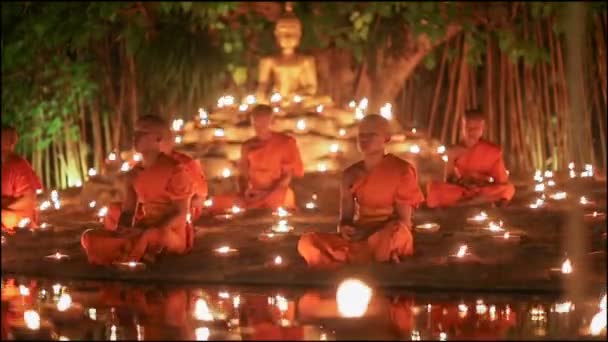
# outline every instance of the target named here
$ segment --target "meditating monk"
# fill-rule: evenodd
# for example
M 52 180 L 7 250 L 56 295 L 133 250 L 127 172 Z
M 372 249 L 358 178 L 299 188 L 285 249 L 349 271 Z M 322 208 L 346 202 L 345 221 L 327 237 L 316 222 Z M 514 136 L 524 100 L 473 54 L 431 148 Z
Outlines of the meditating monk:
M 505 167 L 501 147 L 482 138 L 485 127 L 485 118 L 482 112 L 478 110 L 466 111 L 461 125 L 462 139 L 459 144 L 448 149 L 447 154 L 448 160 L 445 167 L 444 182 L 432 181 L 427 184 L 427 204 L 429 208 L 446 207 L 457 205 L 478 205 L 484 203 L 500 202 L 501 206 L 507 204 L 512 198 L 515 192 L 514 186 L 508 182 L 508 174 Z
M 139 261 L 146 255 L 145 260 L 154 260 L 154 256 L 163 251 L 176 254 L 186 253 L 192 246 L 192 228 L 187 222 L 193 185 L 188 172 L 184 166 L 172 158 L 161 152 L 165 121 L 153 116 L 145 116 L 137 120 L 134 135 L 134 147 L 142 156 L 142 162 L 127 173 L 128 183 L 132 185 L 127 192 L 119 227 L 116 232 L 91 229 L 84 232 L 81 241 L 90 263 L 103 265 L 118 261 Z M 142 210 L 135 210 L 138 206 Z
M 22 158 L 14 152 L 18 139 L 17 131 L 11 127 L 3 127 L 1 132 L 2 160 L 2 188 L 2 197 L 1 201 L 2 209 L 1 216 L 2 230 L 11 233 L 19 224 L 23 220 L 30 222 L 26 225 L 30 228 L 37 228 L 37 210 L 36 191 L 42 187 L 40 180 L 26 159 Z
M 238 198 L 228 195 L 214 196 L 213 201 L 214 211 L 221 211 L 229 209 L 233 204 L 250 209 L 259 209 L 268 208 L 275 209 L 279 207 L 288 208 L 295 208 L 295 196 L 290 184 L 293 177 L 302 177 L 304 173 L 303 165 L 299 150 L 295 139 L 285 134 L 274 132 L 270 128 L 272 121 L 272 107 L 265 105 L 257 105 L 251 112 L 251 121 L 256 135 L 243 144 L 241 152 Z
M 315 232 L 304 234 L 298 244 L 298 250 L 309 266 L 318 267 L 332 266 L 344 263 L 381 262 L 393 261 L 398 262 L 400 257 L 412 255 L 414 251 L 414 243 L 411 231 L 411 221 L 412 209 L 417 207 L 424 199 L 417 182 L 416 170 L 411 164 L 391 154 L 385 153 L 385 148 L 391 137 L 389 122 L 380 115 L 370 114 L 359 123 L 358 140 L 359 149 L 363 154 L 363 160 L 352 165 L 345 170 L 342 177 L 340 219 L 337 233 L 319 233 Z
M 152 120 L 160 120 L 157 124 L 163 127 L 163 141 L 161 145 L 161 151 L 183 165 L 190 175 L 193 185 L 194 194 L 190 206 L 191 222 L 198 220 L 202 214 L 203 210 L 204 202 L 208 194 L 208 188 L 206 178 L 199 161 L 184 153 L 174 150 L 175 144 L 173 135 L 168 127 L 168 123 L 157 116 Z M 122 203 L 112 203 L 108 208 L 108 212 L 103 219 L 104 227 L 109 230 L 115 230 L 118 226 L 118 222 L 122 208 Z M 125 180 L 126 194 L 132 186 L 128 178 Z

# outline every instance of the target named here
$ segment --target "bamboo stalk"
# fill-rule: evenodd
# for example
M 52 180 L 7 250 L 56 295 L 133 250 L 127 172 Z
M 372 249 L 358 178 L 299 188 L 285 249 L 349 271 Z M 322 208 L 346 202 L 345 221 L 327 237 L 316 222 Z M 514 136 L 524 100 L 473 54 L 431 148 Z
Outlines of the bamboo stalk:
M 451 118 L 450 112 L 453 106 L 454 88 L 456 80 L 456 74 L 458 70 L 457 66 L 458 66 L 460 56 L 458 55 L 453 62 L 450 68 L 449 79 L 448 98 L 446 104 L 442 125 L 440 141 L 445 142 L 446 140 L 447 129 L 450 116 Z M 459 36 L 456 41 L 456 47 L 459 48 L 462 37 L 463 36 Z
M 440 64 L 438 79 L 436 84 L 431 106 L 430 113 L 430 117 L 427 129 L 427 134 L 429 137 L 432 136 L 433 130 L 435 123 L 437 109 L 439 102 L 441 90 L 443 86 L 443 82 L 445 69 L 447 58 L 447 52 L 449 48 L 449 43 L 446 42 L 443 52 Z
M 93 144 L 94 148 L 93 153 L 93 165 L 96 170 L 101 170 L 101 166 L 103 165 L 104 155 L 102 139 L 102 132 L 103 128 L 101 124 L 99 109 L 99 103 L 96 98 L 93 103 L 88 103 L 89 110 L 91 114 L 91 118 L 93 137 Z
M 536 80 L 538 87 L 542 92 L 539 91 L 539 95 L 542 100 L 541 103 L 541 117 L 544 121 L 541 126 L 544 127 L 547 134 L 547 143 L 548 153 L 551 157 L 552 163 L 552 170 L 557 170 L 557 156 L 559 149 L 555 140 L 555 125 L 553 125 L 551 118 L 552 116 L 549 91 L 549 83 L 547 77 L 547 67 L 546 63 L 542 62 L 535 67 Z M 535 26 L 535 35 L 539 46 L 545 46 L 542 37 L 542 26 L 541 22 L 537 22 Z
M 495 131 L 496 127 L 494 108 L 494 93 L 493 80 L 494 72 L 493 51 L 493 46 L 491 38 L 492 36 L 488 33 L 486 48 L 485 82 L 484 93 L 484 107 L 486 112 L 488 116 L 488 128 L 486 133 L 491 141 L 495 141 L 496 137 Z
M 468 83 L 468 63 L 466 59 L 468 52 L 468 44 L 466 43 L 466 39 L 463 39 L 462 53 L 460 61 L 458 77 L 459 77 L 458 85 L 457 90 L 454 120 L 452 126 L 451 143 L 456 143 L 458 140 L 457 134 L 460 121 L 462 115 L 464 110 L 465 100 L 468 95 L 464 93 L 469 89 L 467 85 Z
M 557 50 L 560 47 L 556 47 L 552 29 L 551 21 L 547 27 L 549 45 L 551 56 L 551 83 L 553 86 L 553 101 L 558 124 L 557 127 L 557 136 L 561 142 L 562 158 L 559 162 L 558 169 L 563 169 L 572 159 L 569 149 L 567 148 L 568 144 L 568 138 L 564 131 L 565 117 L 564 106 L 562 102 L 564 95 L 559 86 L 559 80 L 557 68 Z

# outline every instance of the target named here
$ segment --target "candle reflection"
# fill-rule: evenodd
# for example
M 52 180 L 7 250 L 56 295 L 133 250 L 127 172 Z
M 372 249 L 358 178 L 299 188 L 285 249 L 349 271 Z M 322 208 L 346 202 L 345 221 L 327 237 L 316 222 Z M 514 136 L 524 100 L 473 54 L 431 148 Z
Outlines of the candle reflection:
M 341 283 L 338 288 L 336 297 L 338 309 L 341 316 L 347 318 L 351 318 L 362 317 L 366 312 L 370 301 L 372 297 L 372 292 L 371 288 L 361 281 L 356 279 L 348 279 Z

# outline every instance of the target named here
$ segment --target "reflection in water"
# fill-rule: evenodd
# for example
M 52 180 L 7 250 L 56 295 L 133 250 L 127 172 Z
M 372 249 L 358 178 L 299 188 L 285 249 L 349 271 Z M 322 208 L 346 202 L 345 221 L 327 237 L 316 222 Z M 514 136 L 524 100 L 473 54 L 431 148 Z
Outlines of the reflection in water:
M 77 282 L 66 284 L 56 284 L 44 281 L 29 281 L 11 279 L 2 282 L 2 339 L 29 339 L 52 336 L 49 331 L 54 332 L 55 339 L 83 340 L 339 340 L 343 339 L 480 340 L 506 340 L 538 338 L 565 338 L 590 337 L 606 339 L 606 318 L 605 295 L 601 305 L 597 299 L 575 303 L 563 298 L 548 298 L 504 296 L 459 296 L 443 294 L 414 295 L 384 292 L 353 279 L 345 281 L 335 290 L 286 291 L 233 288 L 228 289 L 152 286 L 132 286 L 114 283 Z

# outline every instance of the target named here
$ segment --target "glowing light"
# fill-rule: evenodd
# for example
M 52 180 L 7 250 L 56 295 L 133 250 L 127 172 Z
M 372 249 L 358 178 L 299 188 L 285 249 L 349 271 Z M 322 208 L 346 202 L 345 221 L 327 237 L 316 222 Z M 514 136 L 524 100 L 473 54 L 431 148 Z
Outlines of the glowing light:
M 566 259 L 563 263 L 561 267 L 561 273 L 564 274 L 569 274 L 573 272 L 573 269 L 571 261 L 568 259 Z
M 133 161 L 138 162 L 142 161 L 143 159 L 143 155 L 140 153 L 134 153 L 132 159 L 133 157 Z
M 332 143 L 329 148 L 330 153 L 338 153 L 340 149 L 340 145 L 337 143 Z
M 123 162 L 120 169 L 122 172 L 126 172 L 130 170 L 130 166 L 128 162 Z
M 343 129 L 340 129 L 338 133 L 340 137 L 341 136 L 345 136 L 346 134 L 346 130 L 342 128 Z
M 555 304 L 554 309 L 555 312 L 558 313 L 568 313 L 574 310 L 574 306 L 571 301 L 567 301 L 563 303 L 559 303 Z
M 439 335 L 439 340 L 442 341 L 447 341 L 447 334 L 445 332 L 441 332 Z
M 21 228 L 26 228 L 31 222 L 32 221 L 28 218 L 22 218 L 18 223 L 18 227 Z
M 325 163 L 318 163 L 317 166 L 317 170 L 320 172 L 325 172 L 327 171 L 327 167 Z
M 276 107 L 272 109 L 273 113 L 278 113 L 282 110 L 278 107 Z
M 275 265 L 281 265 L 283 262 L 283 260 L 281 256 L 276 256 L 273 261 Z
M 574 170 L 575 166 L 574 162 L 570 162 L 568 165 L 568 167 L 570 170 Z
M 70 295 L 66 293 L 65 293 L 61 295 L 57 303 L 57 310 L 63 312 L 69 309 L 72 303 L 72 299 Z
M 324 107 L 323 105 L 318 105 L 316 108 L 316 112 L 320 114 L 321 113 L 323 113 Z
M 234 105 L 235 101 L 235 99 L 233 96 L 229 95 L 224 95 L 226 96 L 223 96 L 218 99 L 217 106 L 219 108 L 221 108 Z
M 358 107 L 359 108 L 363 110 L 366 110 L 368 106 L 369 102 L 367 98 L 364 98 L 359 102 Z
M 36 192 L 37 195 L 39 195 L 43 193 L 43 190 L 41 189 L 37 189 Z
M 542 182 L 544 179 L 540 170 L 536 170 L 535 172 L 534 179 L 536 182 Z
M 192 219 L 191 221 L 192 216 L 189 212 L 186 216 L 186 222 L 190 224 L 192 223 Z
M 195 319 L 202 321 L 213 321 L 213 316 L 208 306 L 207 302 L 202 298 L 200 298 L 196 300 L 195 305 L 194 315 Z
M 60 253 L 61 252 L 56 252 L 56 253 L 46 256 L 46 258 L 58 260 L 60 260 L 68 257 L 68 255 Z
M 61 206 L 61 202 L 59 201 L 55 201 L 53 204 L 53 206 L 55 210 L 59 210 Z
M 282 98 L 281 94 L 277 93 L 273 93 L 271 96 L 270 101 L 273 103 L 277 103 L 281 101 L 282 99 Z
M 307 127 L 305 119 L 299 119 L 296 124 L 296 126 L 297 130 L 302 131 L 306 130 Z
M 352 100 L 351 100 L 348 105 L 349 108 L 354 109 L 357 105 L 356 101 Z
M 550 196 L 551 199 L 556 200 L 562 200 L 567 198 L 567 193 L 562 191 L 561 191 Z
M 493 222 L 489 222 L 489 226 L 488 229 L 493 232 L 503 232 L 504 230 L 502 227 L 502 222 L 501 220 L 498 224 L 492 221 Z
M 392 105 L 389 103 L 385 103 L 380 109 L 380 115 L 384 117 L 385 119 L 390 120 L 392 119 Z
M 223 128 L 216 128 L 214 132 L 214 137 L 219 138 L 225 137 L 225 132 Z
M 238 109 L 239 109 L 239 111 L 243 112 L 247 111 L 249 106 L 246 104 L 241 104 Z
M 208 208 L 212 206 L 213 204 L 213 199 L 209 198 L 210 199 L 205 200 L 203 204 L 204 204 L 204 206 Z
M 410 153 L 417 154 L 421 152 L 421 148 L 416 144 L 412 145 L 411 145 L 409 149 Z
M 112 341 L 116 341 L 117 339 L 117 329 L 116 325 L 111 325 L 110 330 L 110 335 L 109 339 Z
M 69 338 L 68 338 L 64 336 L 60 336 L 58 340 L 61 341 L 70 341 Z
M 96 204 L 96 201 L 94 200 L 88 203 L 90 209 L 95 208 Z
M 358 107 L 356 108 L 355 109 L 355 119 L 358 120 L 362 120 L 364 117 L 365 116 L 364 109 Z
M 222 176 L 223 178 L 227 178 L 231 177 L 232 173 L 231 175 L 231 170 L 228 168 L 224 168 L 222 171 Z
M 276 296 L 275 297 L 275 303 L 278 309 L 283 313 L 287 311 L 288 309 L 288 303 L 287 299 L 282 296 L 278 295 Z
M 553 172 L 548 170 L 544 172 L 544 177 L 547 178 L 553 178 Z
M 580 199 L 580 201 L 579 201 L 581 205 L 587 205 L 591 202 L 584 196 L 583 195 Z
M 554 180 L 550 180 L 548 181 L 547 182 L 547 186 L 552 187 L 554 187 L 556 184 Z
M 467 254 L 468 246 L 466 245 L 461 245 L 459 248 L 458 253 L 457 251 L 456 257 L 461 258 L 462 258 Z
M 231 212 L 234 214 L 239 214 L 242 210 L 241 208 L 235 205 L 233 207 L 232 205 Z
M 29 330 L 39 330 L 40 328 L 40 318 L 39 313 L 33 310 L 28 310 L 24 312 L 24 321 Z
M 569 173 L 569 177 L 572 178 L 576 178 L 576 172 L 572 170 L 570 170 Z
M 222 246 L 214 250 L 220 254 L 228 254 L 237 250 L 227 246 Z
M 272 228 L 272 232 L 273 231 L 276 233 L 287 233 L 293 230 L 293 227 L 289 225 L 287 220 L 280 220 L 276 226 L 275 224 Z
M 341 316 L 347 318 L 351 318 L 362 317 L 366 312 L 370 301 L 372 297 L 372 289 L 363 282 L 356 279 L 347 279 L 340 284 L 338 288 L 336 297 L 338 309 Z
M 200 327 L 195 329 L 195 337 L 197 341 L 206 341 L 209 339 L 210 335 L 210 329 L 207 327 Z
M 411 133 L 416 134 L 417 133 L 417 129 L 416 128 L 412 128 L 411 131 Z
M 468 306 L 464 304 L 459 304 L 458 306 L 459 316 L 463 317 L 466 316 L 466 315 L 468 311 Z
M 230 297 L 229 293 L 227 292 L 219 292 L 218 296 L 223 299 L 229 299 Z
M 52 190 L 50 196 L 52 201 L 57 201 L 59 200 L 59 196 L 57 190 Z
M 510 234 L 508 231 L 504 233 L 503 237 L 506 241 L 507 240 L 510 238 Z
M 281 217 L 285 217 L 289 215 L 288 211 L 286 211 L 283 207 L 279 207 L 278 209 L 277 207 L 277 216 Z
M 116 161 L 117 159 L 117 154 L 115 152 L 111 152 L 108 156 L 108 160 L 111 161 Z
M 470 219 L 470 220 L 478 222 L 483 222 L 487 220 L 488 218 L 488 216 L 486 212 L 482 211 L 478 214 L 477 214 Z
M 182 130 L 184 125 L 184 120 L 182 119 L 174 119 L 172 122 L 172 130 L 176 132 L 178 132 Z
M 102 218 L 106 216 L 108 212 L 108 208 L 105 206 L 101 208 L 100 208 L 97 214 L 98 217 Z
M 178 135 L 176 135 L 174 139 L 175 143 L 177 144 L 181 144 L 183 140 L 182 136 Z
M 487 305 L 484 304 L 482 300 L 477 300 L 476 305 L 476 313 L 479 315 L 484 315 L 488 310 L 488 309 Z
M 95 177 L 97 174 L 97 172 L 95 168 L 90 168 L 88 171 L 88 176 L 91 177 Z
M 594 336 L 597 336 L 601 334 L 604 329 L 605 331 L 607 324 L 607 314 L 606 310 L 601 310 L 600 312 L 595 315 L 594 316 L 591 321 L 589 328 L 590 334 Z
M 199 115 L 199 119 L 202 120 L 208 120 L 208 115 L 207 111 L 202 108 L 199 108 L 198 111 Z
M 53 294 L 57 296 L 60 294 L 61 290 L 64 287 L 60 284 L 55 284 L 52 286 L 53 292 Z
M 533 209 L 537 209 L 543 206 L 544 204 L 544 200 L 540 199 L 536 199 L 536 201 L 528 206 Z
M 234 309 L 238 309 L 240 305 L 241 299 L 240 301 L 240 297 L 241 296 L 237 295 L 233 297 L 233 307 Z
M 605 294 L 600 301 L 599 308 L 603 310 L 606 310 L 607 308 L 607 298 L 606 294 Z
M 245 103 L 249 104 L 247 105 L 252 105 L 256 103 L 257 101 L 256 97 L 255 96 L 250 94 L 245 97 Z
M 544 192 L 545 190 L 545 185 L 542 183 L 538 184 L 536 184 L 535 187 L 534 191 L 537 192 Z
M 91 320 L 96 320 L 97 316 L 96 315 L 96 309 L 94 308 L 89 308 L 88 311 L 88 315 Z
M 311 210 L 316 208 L 316 204 L 315 203 L 311 201 L 312 202 L 307 202 L 305 205 L 306 209 L 307 209 Z
M 137 267 L 140 263 L 138 262 L 132 261 L 130 261 L 127 263 L 128 267 L 133 268 Z
M 436 151 L 437 151 L 438 154 L 444 154 L 446 151 L 446 147 L 443 145 L 442 145 L 438 147 Z
M 25 297 L 30 295 L 30 291 L 29 288 L 23 285 L 19 285 L 19 291 L 20 295 Z
M 443 161 L 447 163 L 448 161 L 448 156 L 447 155 L 443 155 L 442 158 Z

